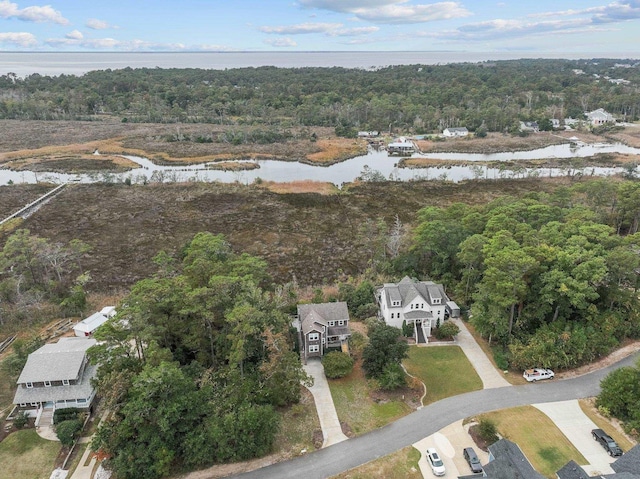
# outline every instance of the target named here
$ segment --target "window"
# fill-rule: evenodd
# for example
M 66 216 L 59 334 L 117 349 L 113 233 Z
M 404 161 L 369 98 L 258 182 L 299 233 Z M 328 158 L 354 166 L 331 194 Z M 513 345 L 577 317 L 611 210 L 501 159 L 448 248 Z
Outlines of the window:
M 27 403 L 20 403 L 20 407 L 26 407 L 27 405 Z
M 44 386 L 47 387 L 51 387 L 51 382 L 46 380 L 44 382 Z
M 413 309 L 413 302 L 410 306 L 410 309 Z
M 343 326 L 345 323 L 345 321 L 343 320 L 339 320 L 338 322 L 338 326 Z
M 26 382 L 26 387 L 29 388 L 33 388 L 33 383 L 31 382 Z
M 335 326 L 335 321 L 330 321 L 329 320 L 328 325 L 331 327 Z
M 67 386 L 68 384 L 69 386 L 69 380 L 67 379 L 63 379 L 62 381 L 63 385 Z
M 30 405 L 34 407 L 36 407 L 40 405 L 36 402 L 31 402 Z
M 424 309 L 424 303 L 422 303 L 421 306 L 422 309 Z
M 319 339 L 319 333 L 310 333 L 308 336 L 309 341 L 318 341 Z
M 88 401 L 85 399 L 77 399 L 77 401 L 75 402 L 80 403 L 85 403 Z
M 309 348 L 309 353 L 319 352 L 319 346 L 317 345 L 310 345 Z
M 390 318 L 393 319 L 394 319 L 394 313 L 391 313 Z

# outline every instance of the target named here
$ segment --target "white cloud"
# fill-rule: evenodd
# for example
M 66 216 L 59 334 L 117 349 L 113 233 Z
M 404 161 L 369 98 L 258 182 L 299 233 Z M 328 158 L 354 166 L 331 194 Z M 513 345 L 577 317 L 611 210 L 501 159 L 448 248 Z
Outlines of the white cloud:
M 132 51 L 180 51 L 186 49 L 185 45 L 178 43 L 157 43 L 140 40 L 123 41 L 112 38 L 69 38 L 68 36 L 65 38 L 54 38 L 46 40 L 46 44 L 53 47 L 71 47 L 95 50 Z
M 428 4 L 413 4 L 406 0 L 298 0 L 303 7 L 328 10 L 341 13 L 349 13 L 355 15 L 358 19 L 381 24 L 404 24 L 421 23 L 465 17 L 472 14 L 459 2 L 440 2 Z
M 263 42 L 271 46 L 280 48 L 283 47 L 296 47 L 297 43 L 293 39 L 286 37 L 280 37 L 273 39 L 267 39 Z
M 116 29 L 119 27 L 112 25 L 111 26 L 108 22 L 93 18 L 86 20 L 85 26 L 91 29 L 96 30 L 112 29 Z
M 288 26 L 263 26 L 258 29 L 264 33 L 283 35 L 314 34 L 323 34 L 329 36 L 358 36 L 370 34 L 379 30 L 379 27 L 373 26 L 365 27 L 345 28 L 342 23 L 304 23 Z
M 23 47 L 30 47 L 34 46 L 38 43 L 36 38 L 33 34 L 26 32 L 5 32 L 0 34 L 0 44 L 11 44 Z
M 65 35 L 65 38 L 70 39 L 76 40 L 80 40 L 84 37 L 82 33 L 78 30 L 73 30 Z
M 340 23 L 303 23 L 289 26 L 274 26 L 276 27 L 264 26 L 258 29 L 264 33 L 283 35 L 308 34 L 315 33 L 326 33 L 340 28 L 344 25 Z
M 18 5 L 7 0 L 0 0 L 0 17 L 8 19 L 14 18 L 19 20 L 31 22 L 42 23 L 50 22 L 62 25 L 66 25 L 70 23 L 60 12 L 54 9 L 50 5 L 42 6 L 32 6 L 20 9 Z

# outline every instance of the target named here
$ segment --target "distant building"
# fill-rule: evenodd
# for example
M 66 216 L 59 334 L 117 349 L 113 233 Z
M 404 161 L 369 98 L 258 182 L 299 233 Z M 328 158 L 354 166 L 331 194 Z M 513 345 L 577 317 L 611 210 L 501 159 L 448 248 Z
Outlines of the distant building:
M 380 136 L 378 131 L 359 131 L 358 133 L 358 137 L 361 138 L 372 138 Z
M 560 120 L 555 118 L 551 118 L 550 121 L 553 129 L 559 129 L 560 127 Z
M 115 307 L 109 306 L 104 308 L 99 312 L 97 312 L 85 319 L 77 323 L 73 328 L 74 332 L 77 337 L 88 337 L 92 336 L 96 329 L 111 318 L 116 315 Z
M 589 123 L 593 126 L 598 126 L 609 123 L 615 123 L 615 118 L 610 113 L 606 112 L 602 107 L 598 109 L 590 112 L 586 112 L 585 114 Z
M 446 128 L 443 132 L 443 136 L 448 137 L 463 137 L 468 136 L 469 133 L 467 128 L 465 127 L 457 127 L 453 128 Z
M 520 125 L 519 130 L 522 132 L 535 132 L 535 133 L 539 132 L 539 126 L 537 122 L 535 121 L 520 121 Z
M 392 142 L 387 145 L 387 150 L 390 155 L 396 154 L 403 155 L 410 155 L 417 150 L 416 146 L 413 141 L 410 140 L 405 137 L 399 137 Z

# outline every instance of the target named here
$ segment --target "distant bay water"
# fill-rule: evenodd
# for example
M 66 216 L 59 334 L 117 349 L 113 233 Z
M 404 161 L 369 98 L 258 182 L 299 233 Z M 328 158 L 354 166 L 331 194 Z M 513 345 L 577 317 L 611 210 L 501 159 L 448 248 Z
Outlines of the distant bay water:
M 156 52 L 123 53 L 105 52 L 0 52 L 0 76 L 11 72 L 21 77 L 37 73 L 41 75 L 56 76 L 63 74 L 78 75 L 97 70 L 132 68 L 181 68 L 226 69 L 250 67 L 273 66 L 285 68 L 308 67 L 338 67 L 372 69 L 396 65 L 422 64 L 427 65 L 451 63 L 493 61 L 526 58 L 555 58 L 578 59 L 603 58 L 638 58 L 638 53 L 574 53 L 494 52 L 489 53 L 432 51 L 424 52 L 371 52 L 342 52 Z

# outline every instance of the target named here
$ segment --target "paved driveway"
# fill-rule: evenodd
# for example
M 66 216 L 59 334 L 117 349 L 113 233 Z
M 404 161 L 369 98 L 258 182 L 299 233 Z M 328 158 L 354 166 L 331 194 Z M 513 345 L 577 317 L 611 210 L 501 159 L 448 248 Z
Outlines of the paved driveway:
M 569 400 L 560 402 L 541 404 L 535 404 L 533 405 L 547 415 L 573 444 L 585 458 L 589 464 L 580 464 L 590 476 L 594 476 L 602 474 L 612 474 L 614 472 L 610 465 L 616 458 L 610 457 L 603 447 L 592 438 L 591 434 L 591 430 L 598 427 L 584 414 L 577 400 Z
M 323 479 L 335 475 L 396 451 L 420 440 L 459 420 L 478 414 L 505 408 L 529 404 L 561 401 L 598 395 L 600 381 L 611 371 L 623 366 L 632 366 L 640 355 L 636 353 L 609 367 L 572 379 L 554 381 L 543 384 L 533 384 L 481 390 L 445 399 L 429 405 L 384 427 L 363 435 L 297 458 L 236 476 L 244 478 L 310 479 Z

